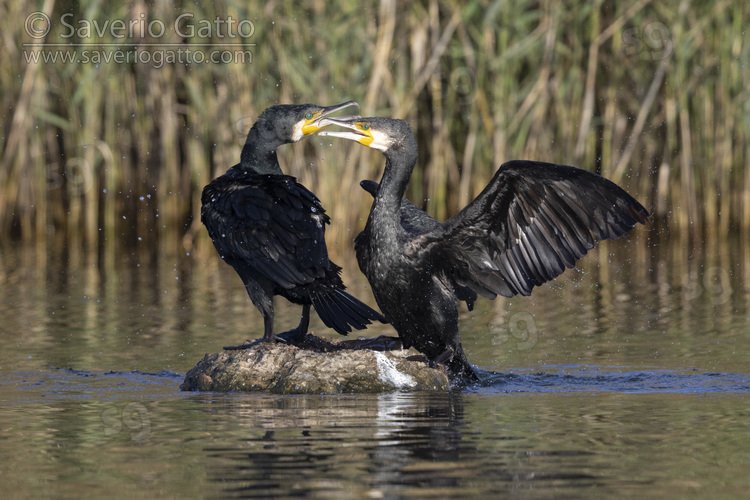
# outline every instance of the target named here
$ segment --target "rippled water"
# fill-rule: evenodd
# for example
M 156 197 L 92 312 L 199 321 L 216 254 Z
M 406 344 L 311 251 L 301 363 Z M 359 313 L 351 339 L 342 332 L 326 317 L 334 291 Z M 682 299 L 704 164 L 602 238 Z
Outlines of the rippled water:
M 473 313 L 463 312 L 462 336 L 468 357 L 484 373 L 484 382 L 445 393 L 396 392 L 379 395 L 276 396 L 263 394 L 182 393 L 178 388 L 184 375 L 206 352 L 262 334 L 262 320 L 249 303 L 236 276 L 206 248 L 154 251 L 117 249 L 105 257 L 55 249 L 3 249 L 0 268 L 0 447 L 6 459 L 0 482 L 11 497 L 103 498 L 210 497 L 423 498 L 513 496 L 528 498 L 741 497 L 750 489 L 750 342 L 750 279 L 745 270 L 749 250 L 740 243 L 713 251 L 622 240 L 588 256 L 581 268 L 534 292 L 533 297 L 481 301 Z M 357 296 L 372 301 L 354 263 L 338 258 L 347 271 L 346 281 Z M 278 302 L 280 329 L 296 326 L 300 309 Z M 391 334 L 387 326 L 377 325 L 367 335 Z M 315 317 L 312 330 L 327 334 Z

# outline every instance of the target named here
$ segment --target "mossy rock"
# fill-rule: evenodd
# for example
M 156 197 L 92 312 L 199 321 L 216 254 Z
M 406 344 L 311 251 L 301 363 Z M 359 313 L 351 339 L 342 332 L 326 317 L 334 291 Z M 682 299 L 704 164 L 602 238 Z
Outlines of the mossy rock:
M 268 392 L 282 394 L 361 393 L 374 393 L 398 390 L 447 390 L 451 384 L 445 370 L 431 367 L 412 352 L 401 349 L 383 351 L 366 348 L 352 348 L 352 342 L 333 343 L 308 335 L 301 346 L 293 346 L 280 343 L 257 342 L 246 349 L 209 353 L 189 372 L 180 388 L 185 391 L 220 391 Z

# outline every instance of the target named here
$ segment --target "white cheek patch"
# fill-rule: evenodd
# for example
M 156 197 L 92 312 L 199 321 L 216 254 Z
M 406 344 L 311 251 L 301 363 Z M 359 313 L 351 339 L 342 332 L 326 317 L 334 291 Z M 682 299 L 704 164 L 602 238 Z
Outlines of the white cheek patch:
M 302 133 L 302 128 L 304 124 L 304 120 L 298 122 L 294 125 L 292 134 L 291 138 L 292 142 L 297 142 L 301 140 L 304 136 L 303 131 Z
M 374 140 L 370 143 L 369 147 L 376 149 L 382 152 L 387 151 L 390 146 L 392 142 L 390 138 L 386 135 L 377 131 L 373 130 L 371 133 Z

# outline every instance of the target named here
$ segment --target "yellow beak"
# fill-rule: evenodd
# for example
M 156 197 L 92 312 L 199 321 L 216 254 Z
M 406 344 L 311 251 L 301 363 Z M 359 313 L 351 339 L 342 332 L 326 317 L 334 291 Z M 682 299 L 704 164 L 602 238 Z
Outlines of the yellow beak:
M 336 112 L 354 106 L 359 108 L 359 104 L 355 101 L 348 101 L 344 103 L 322 108 L 315 112 L 310 113 L 305 117 L 305 121 L 301 128 L 302 134 L 306 136 L 317 132 L 329 124 L 323 123 L 323 119 Z M 341 117 L 343 119 L 354 118 L 354 115 Z

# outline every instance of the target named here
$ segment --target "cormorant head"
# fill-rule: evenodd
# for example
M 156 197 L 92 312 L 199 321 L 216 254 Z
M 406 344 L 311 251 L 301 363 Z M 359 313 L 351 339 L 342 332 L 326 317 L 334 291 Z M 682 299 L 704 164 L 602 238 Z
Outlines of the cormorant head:
M 371 148 L 379 150 L 387 157 L 393 157 L 397 155 L 403 157 L 413 157 L 416 162 L 417 146 L 412 129 L 407 122 L 403 120 L 381 117 L 344 117 L 342 118 L 325 118 L 320 121 L 321 128 L 331 125 L 337 125 L 348 129 L 348 131 L 323 131 L 319 135 L 342 138 L 354 141 Z
M 341 104 L 325 107 L 313 104 L 292 105 L 288 104 L 271 106 L 262 112 L 253 128 L 257 129 L 268 143 L 275 142 L 279 145 L 286 143 L 295 142 L 322 129 L 326 125 L 321 125 L 321 121 L 331 114 L 353 106 L 360 107 L 356 101 L 349 101 Z M 345 120 L 354 116 L 344 116 Z
M 360 107 L 354 100 L 333 106 L 325 107 L 313 104 L 293 105 L 288 104 L 271 106 L 262 112 L 248 134 L 241 153 L 240 169 L 261 174 L 278 174 L 282 173 L 277 161 L 276 150 L 281 145 L 298 141 L 305 137 L 318 131 L 325 126 L 321 121 L 331 114 L 353 106 Z M 354 116 L 345 116 L 341 118 L 351 118 Z

